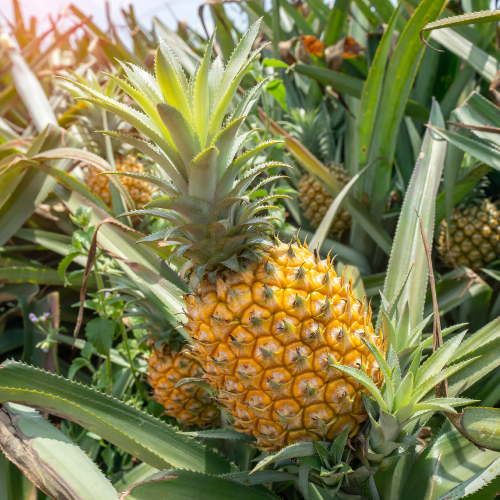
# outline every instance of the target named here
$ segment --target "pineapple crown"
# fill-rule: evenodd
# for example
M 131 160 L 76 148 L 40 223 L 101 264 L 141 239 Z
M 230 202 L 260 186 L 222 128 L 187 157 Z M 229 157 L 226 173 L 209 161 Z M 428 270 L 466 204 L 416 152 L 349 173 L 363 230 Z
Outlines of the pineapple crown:
M 479 181 L 477 185 L 466 194 L 462 200 L 457 206 L 458 210 L 463 210 L 469 206 L 473 206 L 479 204 L 482 200 L 486 198 L 486 190 L 490 185 L 489 179 L 485 176 Z
M 321 161 L 326 164 L 331 164 L 334 156 L 334 146 L 332 142 L 330 126 L 328 113 L 323 105 L 313 109 L 299 108 L 292 108 L 287 118 L 287 121 L 281 123 L 287 132 L 303 144 L 307 144 L 308 150 Z
M 262 245 L 269 245 L 272 228 L 269 216 L 257 216 L 258 212 L 271 207 L 266 202 L 286 195 L 274 195 L 251 201 L 251 195 L 263 185 L 285 176 L 281 175 L 265 178 L 249 193 L 245 192 L 256 177 L 274 166 L 287 166 L 279 162 L 264 163 L 247 170 L 245 165 L 268 146 L 282 142 L 273 140 L 261 143 L 249 151 L 236 156 L 252 130 L 238 133 L 257 98 L 259 91 L 266 80 L 260 82 L 247 92 L 227 118 L 227 114 L 242 79 L 263 48 L 249 54 L 260 27 L 260 19 L 250 27 L 234 51 L 225 67 L 219 56 L 210 64 L 214 43 L 214 34 L 210 39 L 204 57 L 189 81 L 170 47 L 161 39 L 157 51 L 155 65 L 155 76 L 132 64 L 122 64 L 127 81 L 112 75 L 107 75 L 136 102 L 140 110 L 130 107 L 78 82 L 71 82 L 93 96 L 81 98 L 112 112 L 135 127 L 152 142 L 143 141 L 133 137 L 112 132 L 103 132 L 136 148 L 153 159 L 159 167 L 160 176 L 119 172 L 106 172 L 148 180 L 164 192 L 165 196 L 151 201 L 141 210 L 135 210 L 121 215 L 150 215 L 168 220 L 175 226 L 152 234 L 139 241 L 157 241 L 161 245 L 177 245 L 176 256 L 189 259 L 180 275 L 193 270 L 199 281 L 208 273 L 211 280 L 215 280 L 215 273 L 226 268 L 239 272 L 241 258 L 255 259 Z

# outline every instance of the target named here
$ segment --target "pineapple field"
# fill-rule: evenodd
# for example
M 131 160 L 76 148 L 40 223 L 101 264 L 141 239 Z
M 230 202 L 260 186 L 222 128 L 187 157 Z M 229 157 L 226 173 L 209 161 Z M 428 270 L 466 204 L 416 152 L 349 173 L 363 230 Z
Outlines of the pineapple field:
M 70 3 L 45 24 L 31 14 L 28 2 L 11 1 L 11 17 L 1 11 L 0 38 L 0 500 L 494 500 L 500 494 L 500 11 L 488 0 L 208 0 L 185 22 L 156 16 L 147 24 L 130 4 L 116 21 L 105 2 L 106 25 L 94 20 L 90 7 Z

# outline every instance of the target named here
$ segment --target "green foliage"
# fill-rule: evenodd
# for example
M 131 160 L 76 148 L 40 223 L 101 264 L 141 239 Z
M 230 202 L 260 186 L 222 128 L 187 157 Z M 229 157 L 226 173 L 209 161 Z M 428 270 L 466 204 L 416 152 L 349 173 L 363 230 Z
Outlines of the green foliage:
M 0 452 L 0 497 L 10 500 L 52 498 L 209 498 L 339 500 L 457 499 L 488 500 L 498 491 L 499 475 L 500 286 L 499 259 L 475 273 L 461 265 L 450 271 L 435 261 L 436 302 L 427 286 L 429 270 L 416 212 L 430 246 L 441 223 L 486 175 L 492 183 L 486 194 L 497 203 L 500 163 L 498 72 L 500 55 L 494 38 L 499 11 L 473 12 L 473 2 L 401 1 L 396 7 L 388 0 L 337 0 L 332 7 L 318 0 L 299 3 L 277 0 L 269 6 L 252 1 L 232 5 L 248 17 L 249 32 L 241 34 L 226 5 L 209 5 L 217 32 L 209 40 L 180 23 L 176 33 L 156 18 L 151 31 L 138 24 L 133 8 L 122 12 L 133 42 L 125 43 L 111 17 L 109 29 L 102 30 L 74 5 L 67 10 L 75 25 L 65 32 L 57 21 L 41 36 L 34 20 L 29 27 L 16 0 L 8 38 L 2 34 L 0 57 L 0 357 L 14 359 L 0 364 L 0 446 L 12 464 Z M 373 383 L 364 364 L 358 369 L 338 363 L 337 368 L 350 383 L 363 385 L 367 419 L 355 436 L 346 425 L 331 442 L 305 442 L 257 455 L 252 438 L 229 427 L 225 415 L 220 429 L 179 428 L 147 392 L 147 359 L 152 345 L 180 348 L 189 337 L 182 324 L 188 258 L 215 271 L 203 253 L 210 247 L 220 271 L 225 266 L 239 270 L 235 256 L 248 223 L 288 241 L 300 233 L 323 258 L 334 247 L 337 274 L 352 275 L 357 299 L 367 293 L 376 327 L 386 341 L 382 349 L 366 344 L 384 377 L 381 387 Z M 148 156 L 151 169 L 145 174 L 131 173 L 128 180 L 151 182 L 155 192 L 150 206 L 134 208 L 124 172 L 116 171 L 114 154 Z M 307 220 L 299 198 L 298 183 L 304 172 L 314 176 L 334 199 L 317 230 Z M 111 207 L 84 184 L 84 169 L 88 166 L 110 173 Z M 333 219 L 342 208 L 352 216 L 352 227 L 342 235 L 329 235 Z M 343 187 L 326 167 L 343 162 L 352 179 Z M 176 391 L 191 383 L 207 389 L 206 382 L 188 377 L 177 382 Z M 220 237 L 222 228 L 242 232 L 232 241 Z M 443 346 L 436 348 L 437 327 L 438 318 L 442 325 Z M 80 304 L 81 333 L 72 338 Z M 219 259 L 218 250 L 231 246 L 230 259 Z M 426 48 L 419 36 L 445 53 Z M 242 203 L 236 212 L 229 208 L 235 200 Z

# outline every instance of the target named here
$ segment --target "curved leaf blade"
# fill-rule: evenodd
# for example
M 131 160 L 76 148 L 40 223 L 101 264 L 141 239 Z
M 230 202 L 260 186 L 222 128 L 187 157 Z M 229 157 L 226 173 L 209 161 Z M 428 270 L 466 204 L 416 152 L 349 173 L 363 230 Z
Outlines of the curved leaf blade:
M 192 439 L 178 434 L 174 428 L 164 422 L 107 395 L 44 371 L 13 361 L 8 361 L 0 365 L 0 402 L 16 402 L 34 407 L 76 422 L 80 425 L 123 449 L 134 456 L 154 467 L 161 469 L 171 465 L 215 473 L 229 472 L 231 467 L 228 461 Z

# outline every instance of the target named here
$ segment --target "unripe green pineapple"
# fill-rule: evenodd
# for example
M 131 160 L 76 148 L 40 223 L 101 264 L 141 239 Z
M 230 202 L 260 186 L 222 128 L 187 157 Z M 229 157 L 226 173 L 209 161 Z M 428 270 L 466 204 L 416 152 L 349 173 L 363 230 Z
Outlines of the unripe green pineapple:
M 334 199 L 314 177 L 308 174 L 304 174 L 300 180 L 297 187 L 299 194 L 299 200 L 307 218 L 310 222 L 313 229 L 318 227 L 327 211 Z M 334 220 L 329 234 L 332 236 L 336 234 L 341 234 L 351 226 L 351 215 L 341 207 Z M 350 180 L 349 175 L 342 165 L 337 165 L 333 164 L 329 169 L 338 182 L 343 186 Z
M 446 240 L 446 232 L 448 225 L 446 219 L 441 222 L 437 249 L 445 265 L 452 268 L 454 264 L 460 266 L 465 266 L 475 271 L 482 269 L 487 264 L 499 258 L 500 254 L 500 213 L 497 207 L 490 199 L 481 197 L 481 188 L 472 193 L 470 197 L 457 206 L 452 212 L 449 228 L 449 249 Z

